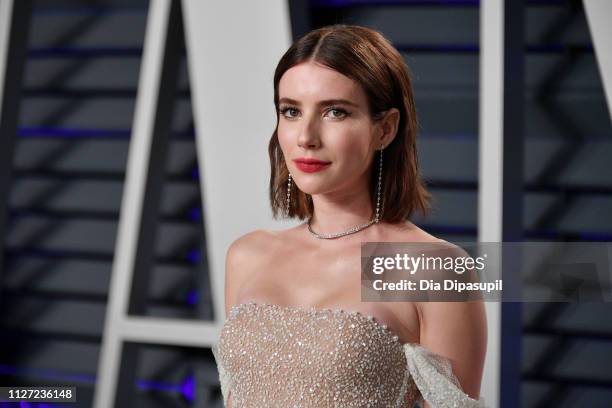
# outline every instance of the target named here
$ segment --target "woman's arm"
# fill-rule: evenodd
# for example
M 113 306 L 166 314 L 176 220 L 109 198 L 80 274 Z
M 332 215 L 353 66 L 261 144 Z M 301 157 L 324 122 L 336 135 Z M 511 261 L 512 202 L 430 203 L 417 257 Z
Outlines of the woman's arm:
M 450 360 L 454 374 L 460 383 L 462 390 L 474 399 L 479 399 L 481 383 L 487 344 L 487 326 L 484 305 L 482 301 L 465 301 L 463 302 L 422 302 L 417 304 L 420 317 L 420 344 L 431 351 Z M 425 403 L 425 408 L 430 408 L 429 404 Z

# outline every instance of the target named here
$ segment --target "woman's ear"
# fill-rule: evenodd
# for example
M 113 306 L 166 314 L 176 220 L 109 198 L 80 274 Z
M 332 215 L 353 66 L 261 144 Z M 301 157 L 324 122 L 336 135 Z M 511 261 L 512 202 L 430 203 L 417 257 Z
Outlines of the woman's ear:
M 379 123 L 382 131 L 380 134 L 379 143 L 379 148 L 382 146 L 388 146 L 396 136 L 399 125 L 400 113 L 397 108 L 391 108 L 385 112 Z

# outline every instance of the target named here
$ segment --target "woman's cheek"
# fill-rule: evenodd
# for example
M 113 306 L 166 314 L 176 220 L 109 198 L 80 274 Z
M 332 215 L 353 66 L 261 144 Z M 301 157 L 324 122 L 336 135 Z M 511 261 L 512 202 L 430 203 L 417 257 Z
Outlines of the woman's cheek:
M 277 135 L 279 143 L 281 147 L 281 149 L 285 150 L 290 144 L 290 134 L 285 127 L 281 128 L 280 124 L 279 127 L 277 131 Z

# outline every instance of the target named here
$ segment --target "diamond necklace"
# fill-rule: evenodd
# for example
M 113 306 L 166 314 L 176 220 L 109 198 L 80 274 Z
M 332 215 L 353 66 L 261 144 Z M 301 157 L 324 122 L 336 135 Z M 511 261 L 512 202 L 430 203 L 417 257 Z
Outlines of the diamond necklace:
M 317 233 L 312 229 L 311 225 L 312 217 L 308 221 L 308 229 L 311 234 L 320 239 L 332 239 L 337 238 L 358 232 L 372 225 L 373 224 L 378 222 L 378 218 L 375 218 L 366 223 L 353 227 L 348 230 L 342 232 L 327 234 L 321 234 Z

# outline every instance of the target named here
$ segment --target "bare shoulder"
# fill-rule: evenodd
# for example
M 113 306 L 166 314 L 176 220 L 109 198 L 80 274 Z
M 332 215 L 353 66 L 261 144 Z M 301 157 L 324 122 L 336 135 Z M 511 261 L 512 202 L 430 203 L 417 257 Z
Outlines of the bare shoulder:
M 274 232 L 262 229 L 258 229 L 247 233 L 234 240 L 230 245 L 227 252 L 227 257 L 235 261 L 239 261 L 242 259 L 260 251 L 270 239 L 274 237 Z
M 471 319 L 482 323 L 484 316 L 484 307 L 478 300 L 471 302 L 415 302 L 420 314 L 435 315 L 437 320 L 450 321 L 458 321 L 462 319 Z M 406 224 L 405 242 L 416 242 L 430 244 L 436 244 L 435 250 L 436 256 L 458 258 L 464 258 L 470 256 L 467 251 L 458 245 L 435 236 L 411 223 Z
M 298 227 L 282 230 L 258 229 L 247 233 L 234 240 L 228 247 L 225 259 L 225 301 L 226 313 L 238 302 L 241 294 L 241 289 L 248 287 L 250 283 L 256 282 L 261 271 L 269 270 L 278 255 L 286 252 L 287 248 L 295 245 L 295 232 Z
M 409 222 L 406 226 L 407 230 L 406 234 L 407 242 L 413 242 L 437 244 L 436 248 L 445 249 L 448 256 L 465 256 L 468 254 L 464 249 L 457 245 L 437 237 L 417 226 Z
M 231 243 L 227 251 L 226 260 L 226 275 L 238 273 L 250 270 L 257 266 L 265 264 L 267 257 L 276 252 L 280 248 L 276 248 L 282 243 L 282 236 L 280 231 L 275 231 L 262 229 L 258 229 L 242 235 Z
M 407 242 L 430 243 L 445 243 L 449 244 L 447 241 L 440 239 L 409 221 L 403 223 L 391 224 L 387 224 L 387 230 L 386 234 L 390 235 L 391 239 L 397 242 Z
M 240 293 L 240 289 L 245 282 L 253 276 L 252 271 L 257 269 L 258 266 L 269 251 L 272 243 L 276 240 L 276 236 L 275 232 L 262 229 L 258 229 L 245 234 L 237 238 L 229 245 L 225 259 L 225 304 L 226 314 L 237 303 Z

